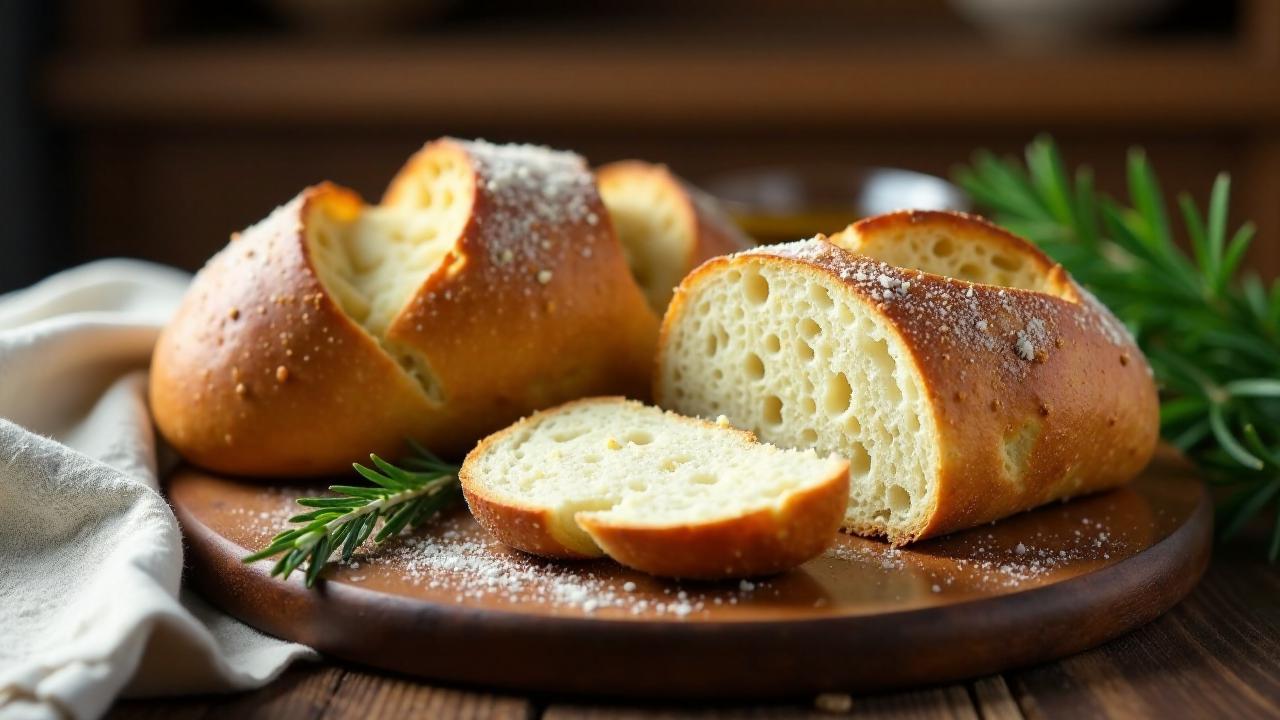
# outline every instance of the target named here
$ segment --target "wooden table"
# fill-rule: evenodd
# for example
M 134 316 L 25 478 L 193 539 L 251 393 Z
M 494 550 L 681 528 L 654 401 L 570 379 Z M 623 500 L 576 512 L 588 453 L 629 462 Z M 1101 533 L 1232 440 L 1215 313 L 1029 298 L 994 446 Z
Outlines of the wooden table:
M 338 663 L 299 664 L 267 688 L 247 693 L 166 700 L 134 700 L 118 702 L 109 718 L 232 718 L 328 719 L 377 717 L 554 719 L 761 718 L 1080 718 L 1273 718 L 1280 717 L 1280 567 L 1266 564 L 1261 536 L 1221 549 L 1199 587 L 1179 606 L 1150 625 L 1097 649 L 1056 662 L 964 683 L 891 694 L 853 697 L 850 711 L 823 710 L 813 702 L 757 706 L 685 706 L 606 703 L 559 697 L 524 697 L 486 692 L 481 688 L 439 687 Z M 875 662 L 875 658 L 850 658 L 850 662 Z M 745 654 L 725 660 L 750 662 Z

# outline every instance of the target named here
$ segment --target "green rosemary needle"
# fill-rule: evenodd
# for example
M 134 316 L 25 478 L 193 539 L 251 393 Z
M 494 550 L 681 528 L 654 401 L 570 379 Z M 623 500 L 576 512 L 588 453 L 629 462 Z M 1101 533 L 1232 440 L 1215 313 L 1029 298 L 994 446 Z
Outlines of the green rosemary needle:
M 354 463 L 354 470 L 373 484 L 369 486 L 335 485 L 329 487 L 334 496 L 299 498 L 296 503 L 312 510 L 289 518 L 288 522 L 302 525 L 277 534 L 266 547 L 244 558 L 245 564 L 280 555 L 270 574 L 286 579 L 305 563 L 305 585 L 311 588 L 333 555 L 339 553 L 345 563 L 371 535 L 376 544 L 395 536 L 407 527 L 416 527 L 458 500 L 461 494 L 457 478 L 458 466 L 447 463 L 416 443 L 410 443 L 415 454 L 396 466 L 375 455 L 369 455 L 374 468 Z M 380 519 L 383 525 L 374 535 Z
M 1032 240 L 1099 296 L 1129 327 L 1151 363 L 1161 390 L 1161 434 L 1196 462 L 1210 482 L 1233 489 L 1218 507 L 1220 537 L 1229 538 L 1263 512 L 1280 513 L 1280 374 L 1280 282 L 1264 283 L 1257 275 L 1240 271 L 1255 228 L 1248 223 L 1228 232 L 1229 178 L 1223 173 L 1214 181 L 1204 215 L 1189 195 L 1180 193 L 1177 204 L 1190 253 L 1179 246 L 1156 175 L 1140 149 L 1130 150 L 1127 164 L 1128 204 L 1095 192 L 1092 173 L 1084 166 L 1070 176 L 1052 139 L 1041 136 L 1027 147 L 1024 161 L 977 152 L 970 166 L 957 169 L 956 180 L 1004 226 Z M 1274 516 L 1267 552 L 1273 563 L 1280 555 L 1280 517 Z

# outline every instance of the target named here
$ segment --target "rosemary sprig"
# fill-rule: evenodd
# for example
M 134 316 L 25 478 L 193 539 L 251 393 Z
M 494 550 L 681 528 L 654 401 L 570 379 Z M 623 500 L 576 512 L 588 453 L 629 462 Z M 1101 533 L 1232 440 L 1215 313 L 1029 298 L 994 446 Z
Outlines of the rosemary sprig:
M 1199 465 L 1210 481 L 1234 489 L 1218 509 L 1220 537 L 1229 538 L 1266 510 L 1280 513 L 1280 446 L 1280 281 L 1267 285 L 1255 275 L 1239 272 L 1255 229 L 1249 222 L 1228 233 L 1229 176 L 1221 173 L 1213 184 L 1205 216 L 1187 193 L 1179 194 L 1177 203 L 1190 253 L 1178 246 L 1158 181 L 1141 148 L 1131 150 L 1127 160 L 1129 203 L 1125 205 L 1095 191 L 1090 168 L 1081 167 L 1070 177 L 1053 140 L 1040 136 L 1026 148 L 1025 161 L 978 152 L 969 166 L 957 169 L 955 179 L 1004 226 L 1036 242 L 1106 303 L 1129 327 L 1153 365 L 1162 393 L 1161 433 Z M 1275 518 L 1267 553 L 1273 563 L 1280 555 L 1280 519 Z
M 461 494 L 457 478 L 458 466 L 448 464 L 418 444 L 410 442 L 415 455 L 403 461 L 400 468 L 371 453 L 372 468 L 354 462 L 354 470 L 374 484 L 370 486 L 334 485 L 329 487 L 335 496 L 299 498 L 296 503 L 313 510 L 291 517 L 288 522 L 303 526 L 281 532 L 264 548 L 244 558 L 245 564 L 280 555 L 270 574 L 286 579 L 306 562 L 305 581 L 307 587 L 312 587 L 323 568 L 334 554 L 340 553 L 343 561 L 349 561 L 356 549 L 372 535 L 376 544 L 398 534 L 406 527 L 415 527 L 458 500 Z M 379 519 L 383 520 L 381 528 L 374 535 Z

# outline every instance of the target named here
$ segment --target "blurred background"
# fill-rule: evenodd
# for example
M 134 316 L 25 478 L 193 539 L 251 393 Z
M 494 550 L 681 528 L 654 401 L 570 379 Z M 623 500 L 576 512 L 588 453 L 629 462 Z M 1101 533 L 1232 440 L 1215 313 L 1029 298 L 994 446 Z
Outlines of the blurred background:
M 1132 143 L 1145 146 L 1168 192 L 1185 189 L 1204 199 L 1217 170 L 1230 170 L 1236 183 L 1233 222 L 1251 218 L 1260 226 L 1250 263 L 1266 277 L 1280 272 L 1280 7 L 1278 0 L 628 0 L 543 3 L 515 0 L 236 0 L 189 2 L 150 0 L 0 0 L 0 291 L 17 288 L 58 269 L 97 257 L 127 255 L 195 269 L 235 231 L 255 222 L 307 184 L 330 179 L 375 198 L 404 159 L 426 140 L 443 134 L 543 143 L 579 151 L 596 164 L 629 156 L 662 161 L 692 180 L 729 192 L 768 176 L 743 175 L 752 168 L 784 166 L 802 174 L 884 165 L 946 176 L 978 147 L 1016 153 L 1039 131 L 1056 136 L 1070 163 L 1092 164 L 1104 189 L 1122 192 L 1124 152 Z

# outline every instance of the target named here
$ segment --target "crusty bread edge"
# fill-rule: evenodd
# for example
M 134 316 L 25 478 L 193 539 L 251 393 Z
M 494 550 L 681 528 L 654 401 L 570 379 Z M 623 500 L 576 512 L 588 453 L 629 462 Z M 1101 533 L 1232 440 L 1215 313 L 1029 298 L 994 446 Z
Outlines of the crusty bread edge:
M 920 525 L 888 535 L 888 540 L 898 546 L 990 521 L 1058 499 L 1100 491 L 1128 482 L 1140 472 L 1154 452 L 1158 436 L 1157 396 L 1144 355 L 1129 339 L 1117 348 L 1096 334 L 1075 328 L 1067 341 L 1068 352 L 1082 353 L 1076 343 L 1118 358 L 1125 372 L 1108 394 L 1099 395 L 1107 407 L 1131 420 L 1128 425 L 1112 419 L 1106 433 L 1097 435 L 1117 464 L 1094 478 L 1067 488 L 1068 477 L 1049 485 L 1050 465 L 1061 461 L 1065 448 L 1082 444 L 1056 441 L 1048 454 L 1038 450 L 1030 482 L 1047 494 L 1010 494 L 1002 484 L 983 479 L 983 473 L 946 454 L 957 428 L 956 412 L 960 403 L 968 401 L 967 417 L 988 427 L 1050 413 L 1061 398 L 1042 394 L 1038 387 L 1014 386 L 1015 397 L 993 400 L 989 409 L 974 403 L 942 369 L 949 363 L 945 353 L 931 351 L 918 341 L 912 324 L 919 321 L 891 307 L 875 311 L 886 318 L 886 324 L 905 343 L 912 366 L 928 391 L 930 417 L 943 445 L 938 491 Z M 663 384 L 662 364 L 675 320 L 685 309 L 687 290 L 704 276 L 741 259 L 764 258 L 835 279 L 863 302 L 868 302 L 856 285 L 819 260 L 793 258 L 764 247 L 738 255 L 715 258 L 694 269 L 676 290 L 660 329 L 658 359 L 654 368 L 654 401 L 666 406 L 669 394 Z M 1046 258 L 1050 279 L 1061 288 L 1061 295 L 975 284 L 974 290 L 1007 294 L 1013 303 L 1021 298 L 1042 297 L 1070 306 L 1080 317 L 1093 316 L 1120 327 L 1109 311 L 1084 291 L 1056 264 Z M 1018 251 L 1043 256 L 1033 245 L 975 216 L 948 213 L 926 214 L 892 213 L 883 220 L 876 217 L 864 222 L 916 222 L 935 214 L 947 222 L 967 225 L 1017 244 Z M 963 497 L 973 492 L 997 493 L 1003 498 L 1020 499 L 1017 507 L 1002 513 L 989 513 Z M 971 285 L 963 281 L 906 268 L 895 268 L 919 286 Z M 971 448 L 985 464 L 996 460 L 985 448 Z M 870 527 L 846 527 L 860 534 L 885 535 Z M 818 237 L 835 252 L 855 254 Z M 1122 394 L 1129 403 L 1116 400 Z
M 620 563 L 654 575 L 703 579 L 752 576 L 778 572 L 793 567 L 819 554 L 832 542 L 842 522 L 848 491 L 848 462 L 841 460 L 838 471 L 819 485 L 789 495 L 779 509 L 762 509 L 742 516 L 710 522 L 664 526 L 635 526 L 605 522 L 592 512 L 578 512 L 574 519 L 598 546 L 594 551 L 573 543 L 564 533 L 556 532 L 556 515 L 548 510 L 487 495 L 472 471 L 474 461 L 503 439 L 546 416 L 580 405 L 635 402 L 617 396 L 577 399 L 536 413 L 482 440 L 467 456 L 459 473 L 464 496 L 476 520 L 502 543 L 538 556 L 565 559 L 591 558 L 605 553 Z M 752 432 L 667 412 L 680 421 L 735 432 L 749 442 L 759 442 Z

